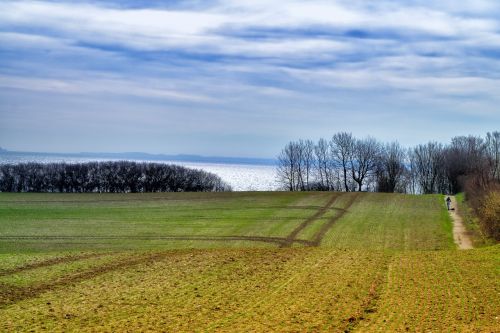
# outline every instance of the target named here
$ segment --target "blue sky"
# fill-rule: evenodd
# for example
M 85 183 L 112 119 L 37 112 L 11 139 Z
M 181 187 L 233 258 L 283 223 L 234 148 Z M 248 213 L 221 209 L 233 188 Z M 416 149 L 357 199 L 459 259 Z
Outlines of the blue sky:
M 274 157 L 286 142 L 300 138 L 329 138 L 334 132 L 347 131 L 361 137 L 370 135 L 384 141 L 399 140 L 405 147 L 432 140 L 447 142 L 452 136 L 468 134 L 481 135 L 500 128 L 500 2 L 483 0 L 401 1 L 291 1 L 237 0 L 203 1 L 17 1 L 2 0 L 0 7 L 0 146 L 12 150 L 63 152 L 116 152 L 133 151 L 251 157 Z

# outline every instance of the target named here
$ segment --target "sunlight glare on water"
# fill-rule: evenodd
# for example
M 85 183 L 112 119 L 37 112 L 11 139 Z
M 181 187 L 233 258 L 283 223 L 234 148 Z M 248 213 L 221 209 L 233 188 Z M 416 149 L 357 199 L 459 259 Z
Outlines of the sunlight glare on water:
M 175 161 L 155 161 L 133 160 L 137 162 L 148 162 L 174 164 L 184 166 L 189 168 L 198 169 L 213 173 L 219 176 L 232 187 L 233 191 L 272 191 L 277 189 L 278 185 L 276 181 L 276 170 L 274 166 L 270 165 L 231 164 L 217 163 L 203 163 Z M 111 159 L 57 156 L 31 155 L 24 155 L 10 154 L 8 155 L 0 155 L 0 164 L 29 162 L 50 163 L 64 162 L 67 163 L 83 163 L 93 161 L 109 161 L 118 159 Z

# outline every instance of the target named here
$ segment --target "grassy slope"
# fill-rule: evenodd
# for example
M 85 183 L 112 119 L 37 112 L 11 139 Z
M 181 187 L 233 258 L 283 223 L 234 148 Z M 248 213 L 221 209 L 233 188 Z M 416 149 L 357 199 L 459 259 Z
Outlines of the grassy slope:
M 441 195 L 416 196 L 374 193 L 367 193 L 360 196 L 349 209 L 349 213 L 336 223 L 328 233 L 322 243 L 323 246 L 331 246 L 343 248 L 378 249 L 414 250 L 419 249 L 447 249 L 453 244 L 451 219 L 443 208 L 443 200 Z
M 109 248 L 113 249 L 136 248 L 176 248 L 183 247 L 248 246 L 247 242 L 234 242 L 186 241 L 182 242 L 162 241 L 149 241 L 129 239 L 122 237 L 185 236 L 206 236 L 253 235 L 278 236 L 287 234 L 298 224 L 318 209 L 328 194 L 286 193 L 198 193 L 106 195 L 86 194 L 81 195 L 75 194 L 64 195 L 54 194 L 0 194 L 0 236 L 77 236 L 81 238 L 70 240 L 66 239 L 60 240 L 41 239 L 9 242 L 4 239 L 0 246 L 0 251 L 27 250 L 47 250 Z M 92 237 L 105 237 L 107 236 L 122 238 L 113 240 L 88 239 Z M 257 243 L 249 245 L 263 246 Z
M 441 196 L 407 196 L 390 194 L 270 193 L 182 194 L 116 195 L 22 195 L 0 194 L 0 265 L 0 331 L 67 331 L 78 330 L 120 331 L 157 330 L 182 331 L 338 331 L 383 332 L 390 331 L 459 331 L 492 332 L 498 327 L 500 250 L 499 246 L 468 251 L 453 251 L 449 221 Z M 319 248 L 305 248 L 296 242 L 290 249 L 275 249 L 280 244 L 237 240 L 188 240 L 182 241 L 148 240 L 146 236 L 195 234 L 201 237 L 220 235 L 271 236 L 285 238 L 295 231 L 299 239 L 312 240 L 323 230 Z M 81 233 L 90 237 L 113 235 L 118 239 L 67 238 L 63 239 L 9 240 L 5 236 L 35 235 L 43 236 L 58 235 L 77 236 Z M 195 250 L 190 247 L 209 247 L 217 249 Z M 146 239 L 125 238 L 143 234 Z M 295 229 L 307 220 L 303 228 Z
M 302 223 L 311 217 L 317 216 L 310 224 L 296 235 L 296 239 L 320 241 L 322 246 L 347 248 L 384 249 L 440 249 L 453 247 L 450 235 L 450 221 L 444 210 L 439 196 L 409 196 L 393 194 L 282 193 L 196 193 L 107 195 L 87 194 L 0 194 L 0 252 L 9 252 L 111 249 L 148 249 L 277 246 L 277 244 L 237 239 L 223 241 L 212 237 L 236 236 L 287 237 Z M 199 237 L 192 240 L 157 239 L 166 236 L 187 237 Z M 336 196 L 335 202 L 318 215 L 318 211 Z M 318 236 L 322 228 L 327 233 L 322 237 Z

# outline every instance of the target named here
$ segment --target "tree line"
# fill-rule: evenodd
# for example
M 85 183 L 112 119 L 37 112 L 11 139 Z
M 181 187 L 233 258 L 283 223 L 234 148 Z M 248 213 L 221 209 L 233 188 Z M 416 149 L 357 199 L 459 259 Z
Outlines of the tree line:
M 383 143 L 371 137 L 357 138 L 350 133 L 344 132 L 336 133 L 328 140 L 322 138 L 317 142 L 306 140 L 290 141 L 282 150 L 278 156 L 277 174 L 279 183 L 284 190 L 293 191 L 319 190 L 332 191 L 365 191 L 410 193 L 417 194 L 448 193 L 452 194 L 462 191 L 468 182 L 475 182 L 477 186 L 484 187 L 493 182 L 500 182 L 500 131 L 495 131 L 487 134 L 485 138 L 474 136 L 458 136 L 453 138 L 449 144 L 445 145 L 435 142 L 430 142 L 406 149 L 397 142 Z
M 450 143 L 445 145 L 437 142 L 430 142 L 407 149 L 402 147 L 398 142 L 382 143 L 370 137 L 360 139 L 355 137 L 350 133 L 343 132 L 334 134 L 330 140 L 322 139 L 315 143 L 310 140 L 301 140 L 289 142 L 278 155 L 277 173 L 279 182 L 283 190 L 294 191 L 320 190 L 327 191 L 359 191 L 392 192 L 419 194 L 454 194 L 464 191 L 467 203 L 477 218 L 481 233 L 486 237 L 500 241 L 500 131 L 495 131 L 487 134 L 484 138 L 476 136 L 459 136 L 452 138 Z
M 140 163 L 128 161 L 114 161 L 112 162 L 93 162 L 69 164 L 63 163 L 32 163 L 6 164 L 0 165 L 0 192 L 49 192 L 72 193 L 94 192 L 101 193 L 154 192 L 177 192 L 181 191 L 198 192 L 210 192 L 231 191 L 230 186 L 221 180 L 220 176 L 201 170 L 190 169 L 182 166 L 157 163 Z

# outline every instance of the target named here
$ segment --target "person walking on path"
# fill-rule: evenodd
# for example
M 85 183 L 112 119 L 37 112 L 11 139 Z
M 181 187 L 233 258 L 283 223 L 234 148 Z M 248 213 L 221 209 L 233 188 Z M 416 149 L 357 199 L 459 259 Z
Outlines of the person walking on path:
M 457 210 L 459 207 L 456 202 L 456 198 L 452 196 L 448 196 L 445 200 L 449 211 L 449 214 L 453 224 L 453 238 L 459 249 L 464 250 L 468 249 L 472 249 L 473 247 L 472 241 L 469 235 L 461 217 Z

